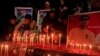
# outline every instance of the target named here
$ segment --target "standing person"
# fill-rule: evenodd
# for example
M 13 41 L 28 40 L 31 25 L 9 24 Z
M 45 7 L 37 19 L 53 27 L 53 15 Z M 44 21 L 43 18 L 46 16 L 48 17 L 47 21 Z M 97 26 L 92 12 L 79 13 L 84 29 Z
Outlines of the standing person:
M 57 18 L 54 10 L 52 10 L 48 12 L 46 16 L 43 20 L 42 27 L 42 32 L 47 33 L 47 31 L 51 32 L 52 31 L 55 29 L 57 29 L 58 21 L 58 19 Z M 45 27 L 49 26 L 49 27 L 48 31 L 47 28 Z
M 45 1 L 44 7 L 45 5 L 44 9 L 47 10 L 51 10 L 51 5 L 49 1 Z
M 6 36 L 6 40 L 12 41 L 13 33 L 15 27 L 17 23 L 16 20 L 16 16 L 12 16 L 9 20 L 8 31 L 7 35 Z
M 93 46 L 94 42 L 94 37 L 95 39 L 94 33 L 87 28 L 89 21 L 89 16 L 87 15 L 82 15 L 79 20 L 80 24 L 78 28 L 75 28 L 70 31 L 68 37 L 68 43 L 71 43 L 76 44 L 74 43 L 79 44 L 92 44 Z

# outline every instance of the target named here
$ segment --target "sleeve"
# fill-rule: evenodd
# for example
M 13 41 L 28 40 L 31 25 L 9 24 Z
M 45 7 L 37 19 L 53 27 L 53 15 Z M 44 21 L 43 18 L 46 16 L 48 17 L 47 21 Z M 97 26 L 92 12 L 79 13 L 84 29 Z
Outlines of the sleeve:
M 36 23 L 37 22 L 33 20 L 30 24 L 30 28 L 33 29 L 35 27 Z

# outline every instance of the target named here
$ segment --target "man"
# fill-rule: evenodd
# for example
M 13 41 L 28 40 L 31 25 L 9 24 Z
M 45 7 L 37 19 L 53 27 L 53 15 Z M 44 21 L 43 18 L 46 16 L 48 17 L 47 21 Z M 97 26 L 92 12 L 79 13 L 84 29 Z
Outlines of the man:
M 42 32 L 45 33 L 49 32 L 50 33 L 55 30 L 57 30 L 58 26 L 57 28 L 58 24 L 58 18 L 57 18 L 54 10 L 52 10 L 48 12 L 46 16 L 43 20 L 42 27 Z M 47 26 L 49 26 L 49 29 L 47 29 Z
M 6 36 L 6 40 L 12 41 L 13 33 L 15 27 L 17 23 L 16 20 L 16 16 L 13 15 L 9 20 L 9 22 L 8 31 Z M 9 37 L 8 38 L 8 36 L 9 36 Z
M 31 15 L 27 14 L 27 16 L 26 14 L 24 19 L 22 19 L 22 21 L 18 23 L 15 27 L 14 32 L 14 36 L 12 37 L 16 38 L 18 36 L 18 32 L 19 34 L 20 32 L 23 37 L 23 34 L 27 32 L 27 33 L 31 32 L 29 31 L 33 29 L 35 25 L 35 21 L 33 20 L 32 19 Z
M 68 37 L 68 43 L 79 44 L 94 44 L 94 37 L 95 39 L 94 33 L 87 29 L 89 28 L 87 27 L 89 22 L 89 16 L 87 15 L 82 15 L 79 20 L 80 24 L 78 28 L 75 28 L 70 31 Z

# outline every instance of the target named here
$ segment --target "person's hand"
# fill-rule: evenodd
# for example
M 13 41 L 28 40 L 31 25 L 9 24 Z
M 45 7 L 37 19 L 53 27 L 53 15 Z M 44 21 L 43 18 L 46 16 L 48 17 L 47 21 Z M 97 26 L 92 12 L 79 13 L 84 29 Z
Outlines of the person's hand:
M 47 27 L 44 27 L 43 31 L 47 33 L 48 31 Z
M 22 19 L 19 24 L 24 24 L 25 23 L 25 19 Z

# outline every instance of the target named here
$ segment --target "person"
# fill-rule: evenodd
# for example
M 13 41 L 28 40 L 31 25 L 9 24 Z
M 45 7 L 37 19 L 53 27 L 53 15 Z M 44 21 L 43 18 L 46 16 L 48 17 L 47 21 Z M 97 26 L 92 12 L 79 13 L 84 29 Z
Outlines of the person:
M 29 33 L 30 31 L 30 30 L 34 29 L 35 23 L 36 23 L 33 19 L 32 21 L 32 16 L 28 14 L 26 14 L 24 19 L 20 20 L 22 21 L 20 22 L 15 26 L 14 33 L 13 37 L 16 38 L 19 32 L 20 34 L 21 32 L 21 35 L 22 37 L 25 32 Z
M 11 41 L 12 41 L 13 33 L 15 27 L 17 23 L 16 20 L 16 16 L 13 15 L 9 20 L 9 22 L 8 26 L 9 24 L 8 28 L 8 32 L 6 36 L 5 35 L 6 38 L 6 40 Z
M 18 22 L 20 23 L 16 25 L 15 30 L 16 31 L 22 31 L 29 30 L 33 29 L 33 28 L 35 25 L 36 21 L 34 20 L 32 20 L 32 16 L 28 14 L 24 16 L 26 17 L 20 21 L 22 22 Z
M 57 18 L 54 10 L 50 10 L 47 14 L 45 18 L 43 19 L 42 28 L 42 32 L 44 33 L 51 32 L 55 29 L 57 29 L 58 21 L 58 19 Z M 47 31 L 47 26 L 49 26 L 49 29 Z
M 94 39 L 95 37 L 93 32 L 88 29 L 89 17 L 88 15 L 82 15 L 79 20 L 80 23 L 79 27 L 73 29 L 69 32 L 68 37 L 68 43 L 79 44 L 89 44 L 93 45 L 94 43 Z
M 51 5 L 49 1 L 47 1 L 46 0 L 44 9 L 47 10 L 51 10 Z

